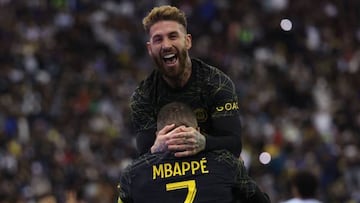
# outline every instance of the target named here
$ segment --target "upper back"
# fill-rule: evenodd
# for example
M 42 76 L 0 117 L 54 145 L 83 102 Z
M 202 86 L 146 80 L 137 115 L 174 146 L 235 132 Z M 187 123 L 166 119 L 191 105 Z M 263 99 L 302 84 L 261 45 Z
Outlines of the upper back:
M 179 159 L 167 154 L 147 154 L 136 161 L 131 167 L 129 173 L 129 177 L 131 181 L 131 188 L 134 198 L 134 202 L 145 202 L 149 203 L 156 202 L 169 202 L 173 203 L 180 202 L 185 202 L 189 203 L 194 202 L 208 202 L 206 203 L 216 202 L 229 203 L 234 202 L 232 194 L 232 189 L 237 171 L 237 162 L 235 157 L 230 153 L 226 151 L 216 151 L 218 152 L 199 153 L 198 155 Z

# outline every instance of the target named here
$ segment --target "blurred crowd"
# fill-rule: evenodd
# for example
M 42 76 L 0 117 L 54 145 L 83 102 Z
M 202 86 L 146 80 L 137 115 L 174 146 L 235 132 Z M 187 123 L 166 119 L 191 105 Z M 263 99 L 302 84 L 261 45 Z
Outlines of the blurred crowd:
M 104 203 L 115 202 L 117 182 L 123 168 L 136 156 L 134 135 L 129 116 L 129 98 L 136 86 L 154 67 L 145 49 L 146 36 L 141 23 L 142 18 L 154 5 L 173 4 L 184 10 L 188 17 L 189 31 L 193 37 L 192 56 L 200 58 L 226 72 L 234 80 L 239 95 L 243 129 L 243 149 L 242 156 L 251 175 L 274 202 L 290 198 L 289 178 L 296 170 L 304 168 L 311 169 L 320 179 L 319 199 L 329 203 L 360 203 L 360 93 L 360 0 L 185 0 L 178 1 L 162 0 L 0 0 L 0 203 L 40 202 L 49 197 L 54 202 L 75 202 Z M 272 157 L 269 164 L 259 160 L 259 156 L 264 151 Z M 286 22 L 285 26 L 280 26 L 281 22 Z

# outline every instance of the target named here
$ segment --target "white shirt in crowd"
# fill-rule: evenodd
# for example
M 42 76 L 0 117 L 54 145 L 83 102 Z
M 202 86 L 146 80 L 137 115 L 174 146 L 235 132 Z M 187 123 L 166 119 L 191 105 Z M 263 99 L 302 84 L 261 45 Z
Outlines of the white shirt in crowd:
M 282 202 L 279 203 L 322 203 L 321 201 L 314 199 L 303 199 L 297 198 L 293 198 Z

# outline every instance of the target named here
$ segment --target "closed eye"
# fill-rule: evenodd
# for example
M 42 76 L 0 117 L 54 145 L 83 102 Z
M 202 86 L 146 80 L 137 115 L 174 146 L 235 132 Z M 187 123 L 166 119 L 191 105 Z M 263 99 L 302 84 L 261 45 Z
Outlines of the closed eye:
M 169 39 L 174 40 L 178 38 L 179 36 L 180 35 L 176 32 L 173 32 L 169 34 Z
M 153 43 L 160 43 L 162 41 L 162 37 L 158 36 L 156 36 L 152 38 Z

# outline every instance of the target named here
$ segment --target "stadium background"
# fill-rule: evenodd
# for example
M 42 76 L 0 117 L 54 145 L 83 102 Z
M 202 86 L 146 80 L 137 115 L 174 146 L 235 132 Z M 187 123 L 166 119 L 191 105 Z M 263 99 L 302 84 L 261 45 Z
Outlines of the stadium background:
M 308 168 L 318 175 L 320 182 L 319 198 L 325 202 L 360 202 L 359 134 L 360 130 L 360 84 L 359 74 L 360 52 L 360 1 L 356 0 L 233 0 L 180 0 L 176 1 L 122 0 L 0 0 L 0 202 L 34 202 L 37 197 L 52 193 L 58 202 L 64 202 L 69 191 L 76 192 L 79 201 L 102 203 L 114 202 L 117 181 L 122 170 L 135 156 L 133 132 L 129 124 L 129 97 L 139 81 L 153 68 L 152 62 L 145 49 L 146 36 L 142 30 L 141 19 L 154 5 L 168 4 L 177 5 L 188 14 L 189 32 L 193 35 L 193 46 L 191 54 L 219 67 L 233 79 L 237 86 L 243 123 L 243 157 L 251 175 L 275 203 L 289 197 L 288 177 L 297 169 Z M 258 157 L 263 151 L 272 155 L 269 164 L 262 164 Z

